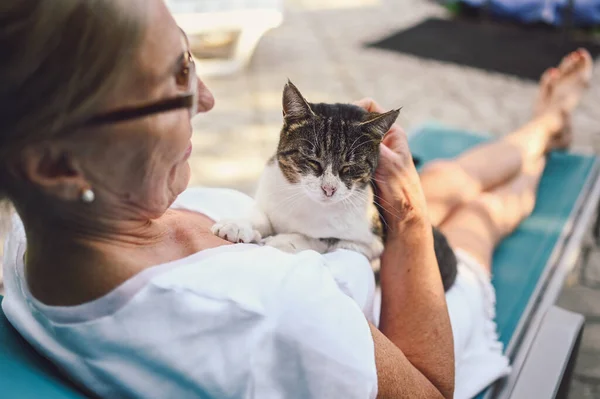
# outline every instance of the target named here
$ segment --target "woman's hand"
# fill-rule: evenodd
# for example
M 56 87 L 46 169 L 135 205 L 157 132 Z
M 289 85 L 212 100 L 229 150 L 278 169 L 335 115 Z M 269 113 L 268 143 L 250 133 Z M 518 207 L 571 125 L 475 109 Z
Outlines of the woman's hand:
M 386 221 L 390 228 L 389 234 L 401 232 L 409 225 L 419 222 L 427 221 L 427 212 L 425 199 L 417 172 L 415 168 L 405 132 L 399 125 L 394 124 L 390 131 L 386 134 L 380 147 L 380 159 L 375 175 L 375 179 L 379 192 L 378 202 L 383 209 Z M 387 112 L 372 99 L 367 98 L 354 103 L 370 112 L 382 113 Z

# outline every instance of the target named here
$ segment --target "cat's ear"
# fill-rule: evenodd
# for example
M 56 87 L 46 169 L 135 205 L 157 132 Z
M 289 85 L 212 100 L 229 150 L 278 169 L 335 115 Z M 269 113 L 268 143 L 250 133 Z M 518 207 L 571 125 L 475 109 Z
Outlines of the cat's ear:
M 289 79 L 284 88 L 283 97 L 283 114 L 284 118 L 292 120 L 303 119 L 314 115 L 308 103 L 294 84 Z
M 372 113 L 367 115 L 366 120 L 360 123 L 359 125 L 363 130 L 367 131 L 372 134 L 377 138 L 382 139 L 385 135 L 391 128 L 397 119 L 400 113 L 400 109 L 396 109 L 382 114 L 378 114 Z

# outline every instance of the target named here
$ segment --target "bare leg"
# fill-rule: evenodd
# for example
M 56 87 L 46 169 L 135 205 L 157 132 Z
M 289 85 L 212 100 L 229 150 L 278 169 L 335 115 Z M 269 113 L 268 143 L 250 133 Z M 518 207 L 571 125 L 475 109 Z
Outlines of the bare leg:
M 518 175 L 550 150 L 568 146 L 571 137 L 568 125 L 571 113 L 578 103 L 590 80 L 592 65 L 591 56 L 584 50 L 579 50 L 566 57 L 558 68 L 550 68 L 542 77 L 533 120 L 521 128 L 497 141 L 479 146 L 450 161 L 438 161 L 427 166 L 421 174 L 421 180 L 428 205 L 432 225 L 440 225 L 456 207 L 474 200 L 480 194 L 506 182 Z
M 521 222 L 525 218 L 530 215 L 534 208 L 536 200 L 536 192 L 545 164 L 545 157 L 540 157 L 537 162 L 529 165 L 523 172 L 507 182 L 487 192 L 482 193 L 475 199 L 457 208 L 445 222 L 440 226 L 440 230 L 445 234 L 451 246 L 456 249 L 461 249 L 467 252 L 485 267 L 488 272 L 490 271 L 493 250 L 501 239 L 512 232 Z
M 536 161 L 545 153 L 553 133 L 561 129 L 563 125 L 563 120 L 559 114 L 551 114 L 536 119 L 517 131 L 496 141 L 479 146 L 450 161 L 437 161 L 425 167 L 420 176 L 429 211 L 430 220 L 434 226 L 440 225 L 456 207 L 474 200 L 479 194 L 503 183 L 521 173 L 524 166 Z
M 512 152 L 508 159 L 512 159 L 516 148 L 521 149 L 520 162 L 502 161 L 502 171 L 507 172 L 512 165 L 516 171 L 514 176 L 499 185 L 495 185 L 500 179 L 501 172 L 496 174 L 488 170 L 496 166 L 483 156 L 495 159 L 499 154 L 492 154 L 488 149 L 493 148 L 499 151 L 503 148 L 501 144 L 491 145 L 485 149 L 472 151 L 463 158 L 456 161 L 479 186 L 480 193 L 455 207 L 440 227 L 452 246 L 464 250 L 480 262 L 489 273 L 494 249 L 500 240 L 513 231 L 532 211 L 535 205 L 537 188 L 545 165 L 545 153 L 549 150 L 568 145 L 570 141 L 570 131 L 567 124 L 571 113 L 578 102 L 589 80 L 592 64 L 588 53 L 579 51 L 566 57 L 559 68 L 547 71 L 542 78 L 540 97 L 536 106 L 537 117 L 529 125 L 499 141 L 504 143 L 505 151 Z M 552 118 L 552 115 L 564 125 L 547 136 L 544 145 L 535 132 L 541 136 L 544 128 L 538 122 L 544 118 Z M 522 141 L 529 133 L 531 142 Z M 465 166 L 465 158 L 471 162 Z

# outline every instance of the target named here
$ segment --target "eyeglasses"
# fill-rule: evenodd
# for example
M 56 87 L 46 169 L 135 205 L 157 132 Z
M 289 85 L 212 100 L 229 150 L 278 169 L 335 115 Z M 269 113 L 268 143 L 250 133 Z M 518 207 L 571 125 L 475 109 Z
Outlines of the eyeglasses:
M 193 57 L 189 49 L 185 55 L 185 63 L 182 78 L 187 78 L 187 94 L 141 106 L 123 108 L 98 115 L 84 122 L 82 126 L 97 126 L 106 124 L 122 122 L 144 117 L 155 114 L 186 108 L 190 111 L 190 119 L 197 113 L 197 78 L 195 64 Z M 184 33 L 185 42 L 187 42 L 187 38 Z

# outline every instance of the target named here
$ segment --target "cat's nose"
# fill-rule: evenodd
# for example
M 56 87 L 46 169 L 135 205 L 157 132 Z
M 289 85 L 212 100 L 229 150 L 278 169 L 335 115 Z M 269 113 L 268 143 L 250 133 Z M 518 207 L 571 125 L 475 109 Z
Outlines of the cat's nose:
M 324 193 L 327 197 L 332 197 L 335 193 L 337 189 L 337 188 L 332 186 L 326 185 L 322 185 L 321 188 Z

